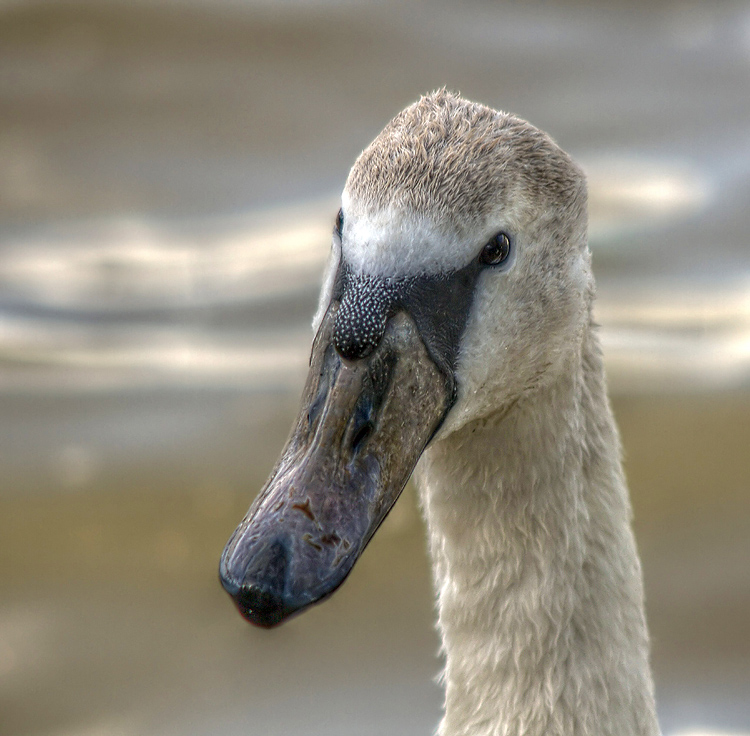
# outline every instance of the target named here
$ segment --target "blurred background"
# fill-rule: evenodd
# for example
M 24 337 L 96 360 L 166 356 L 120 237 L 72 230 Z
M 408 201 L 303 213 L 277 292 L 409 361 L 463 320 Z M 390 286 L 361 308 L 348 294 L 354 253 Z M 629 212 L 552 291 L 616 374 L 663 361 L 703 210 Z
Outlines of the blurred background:
M 1 0 L 0 5 L 0 735 L 7 736 L 430 734 L 439 720 L 441 696 L 428 560 L 414 492 L 409 487 L 345 585 L 331 600 L 273 632 L 255 630 L 241 620 L 216 580 L 220 551 L 273 465 L 291 423 L 306 368 L 311 317 L 341 188 L 353 160 L 394 114 L 421 94 L 444 85 L 485 104 L 516 112 L 552 134 L 588 171 L 591 191 L 591 243 L 599 286 L 598 311 L 616 414 L 621 428 L 645 575 L 660 719 L 666 735 L 750 734 L 750 7 L 747 2 L 370 2 L 239 0 Z

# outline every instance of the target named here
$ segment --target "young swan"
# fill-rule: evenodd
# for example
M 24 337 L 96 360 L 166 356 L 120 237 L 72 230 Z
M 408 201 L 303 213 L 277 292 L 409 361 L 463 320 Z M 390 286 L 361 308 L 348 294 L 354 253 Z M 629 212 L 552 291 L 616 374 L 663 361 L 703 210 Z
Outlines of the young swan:
M 652 736 L 657 734 L 640 568 L 630 524 L 631 510 L 621 467 L 619 441 L 607 397 L 599 345 L 591 314 L 594 291 L 587 240 L 586 189 L 583 173 L 549 137 L 522 120 L 440 91 L 421 99 L 394 118 L 357 160 L 345 185 L 330 263 L 314 325 L 317 331 L 300 418 L 273 474 L 227 546 L 221 564 L 222 582 L 248 620 L 268 627 L 331 593 L 342 581 L 401 490 L 420 455 L 417 478 L 428 525 L 445 659 L 445 715 L 438 732 L 443 736 Z

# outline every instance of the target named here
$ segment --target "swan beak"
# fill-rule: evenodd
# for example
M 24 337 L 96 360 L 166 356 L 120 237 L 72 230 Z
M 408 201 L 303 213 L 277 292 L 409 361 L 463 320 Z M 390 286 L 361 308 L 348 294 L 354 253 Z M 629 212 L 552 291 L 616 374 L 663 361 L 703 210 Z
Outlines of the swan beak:
M 333 593 L 345 578 L 400 494 L 422 452 L 443 419 L 452 402 L 453 382 L 433 362 L 412 319 L 404 311 L 390 319 L 381 342 L 368 356 L 352 361 L 340 357 L 332 343 L 335 304 L 324 320 L 313 345 L 309 373 L 299 415 L 285 449 L 272 474 L 224 550 L 220 565 L 221 583 L 235 601 L 243 617 L 255 625 L 270 627 Z

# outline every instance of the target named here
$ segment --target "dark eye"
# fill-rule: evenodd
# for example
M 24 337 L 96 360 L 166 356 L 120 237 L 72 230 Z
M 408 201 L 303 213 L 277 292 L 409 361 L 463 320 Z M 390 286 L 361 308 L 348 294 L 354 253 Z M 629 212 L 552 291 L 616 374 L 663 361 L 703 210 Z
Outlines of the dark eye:
M 499 232 L 485 245 L 480 254 L 479 259 L 483 265 L 494 266 L 501 264 L 506 261 L 510 254 L 511 246 L 509 236 L 503 232 Z
M 340 209 L 337 214 L 335 222 L 335 226 L 334 231 L 337 236 L 341 239 L 343 229 L 344 217 L 342 208 Z

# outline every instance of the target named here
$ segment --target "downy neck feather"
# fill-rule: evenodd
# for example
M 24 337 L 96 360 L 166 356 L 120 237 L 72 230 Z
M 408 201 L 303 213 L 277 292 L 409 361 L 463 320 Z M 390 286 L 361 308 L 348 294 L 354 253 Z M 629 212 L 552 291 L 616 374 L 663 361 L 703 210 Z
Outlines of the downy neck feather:
M 581 351 L 572 353 L 568 367 L 554 382 L 536 387 L 511 406 L 467 424 L 428 448 L 418 466 L 418 482 L 429 530 L 445 658 L 446 712 L 439 736 L 652 736 L 658 734 L 648 656 L 648 636 L 644 617 L 641 572 L 630 524 L 631 510 L 621 468 L 619 441 L 606 395 L 598 340 L 590 326 L 583 331 Z

